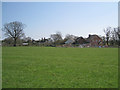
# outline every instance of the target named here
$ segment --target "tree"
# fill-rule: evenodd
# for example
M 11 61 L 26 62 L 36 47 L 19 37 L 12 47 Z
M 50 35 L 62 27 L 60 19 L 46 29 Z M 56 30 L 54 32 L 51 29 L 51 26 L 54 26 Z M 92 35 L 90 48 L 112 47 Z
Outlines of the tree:
M 113 30 L 115 31 L 117 36 L 116 36 L 118 40 L 118 46 L 120 46 L 120 27 L 116 28 Z
M 6 36 L 9 37 L 11 37 L 12 38 L 14 42 L 13 46 L 16 46 L 17 40 L 19 38 L 23 36 L 24 35 L 23 30 L 25 28 L 25 24 L 21 23 L 23 22 L 13 21 L 15 22 L 12 22 L 4 24 L 3 28 L 3 32 L 4 31 Z
M 116 45 L 118 45 L 118 37 L 117 32 L 118 28 L 113 28 L 111 32 L 111 42 L 113 46 Z
M 62 36 L 61 32 L 57 32 L 56 34 L 51 34 L 51 36 L 50 36 L 54 43 L 55 42 L 62 40 Z
M 56 32 L 56 34 L 51 34 L 50 37 L 54 45 L 55 46 L 61 44 L 62 39 L 62 35 L 61 32 Z
M 66 40 L 71 39 L 77 39 L 78 37 L 73 35 L 67 34 L 65 37 Z
M 105 44 L 105 36 L 101 36 L 103 43 L 104 46 Z
M 4 38 L 6 39 L 2 40 L 2 46 L 12 46 L 13 42 L 13 39 L 11 37 L 7 37 L 9 38 Z
M 107 44 L 108 45 L 110 37 L 111 31 L 111 27 L 108 27 L 105 29 L 104 30 L 106 36 L 106 40 Z

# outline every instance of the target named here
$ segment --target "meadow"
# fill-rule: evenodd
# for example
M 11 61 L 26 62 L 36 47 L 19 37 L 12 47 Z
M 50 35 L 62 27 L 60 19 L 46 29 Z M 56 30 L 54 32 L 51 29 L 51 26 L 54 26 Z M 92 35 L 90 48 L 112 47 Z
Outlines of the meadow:
M 116 48 L 66 48 L 46 47 L 3 47 L 2 50 L 2 87 L 5 88 L 117 88 L 118 86 L 118 49 Z

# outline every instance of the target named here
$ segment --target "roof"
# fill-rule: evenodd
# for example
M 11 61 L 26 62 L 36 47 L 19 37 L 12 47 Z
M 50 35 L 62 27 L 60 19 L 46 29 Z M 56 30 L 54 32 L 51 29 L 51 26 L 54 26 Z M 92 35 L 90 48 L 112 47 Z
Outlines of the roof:
M 101 40 L 102 40 L 99 36 L 95 34 L 94 35 L 90 35 L 89 33 L 89 36 L 86 40 L 88 41 L 94 39 L 96 37 Z
M 74 40 L 73 39 L 69 39 L 64 43 L 66 44 L 70 44 L 74 42 Z

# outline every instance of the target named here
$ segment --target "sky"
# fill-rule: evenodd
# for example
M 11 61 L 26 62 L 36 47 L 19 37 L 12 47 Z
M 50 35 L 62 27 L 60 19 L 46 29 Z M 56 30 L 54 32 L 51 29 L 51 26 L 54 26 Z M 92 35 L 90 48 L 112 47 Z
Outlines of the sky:
M 66 34 L 71 34 L 77 36 L 81 36 L 86 37 L 90 34 L 104 35 L 103 29 L 109 27 L 109 26 L 113 27 L 117 27 L 118 25 L 118 3 L 116 2 L 2 2 L 2 24 L 3 24 L 15 21 L 19 21 L 23 23 L 27 26 L 24 30 L 25 35 L 30 37 L 34 39 L 39 39 L 43 37 L 49 38 L 51 34 L 53 34 L 57 32 L 57 31 L 61 32 L 63 37 L 65 37 Z

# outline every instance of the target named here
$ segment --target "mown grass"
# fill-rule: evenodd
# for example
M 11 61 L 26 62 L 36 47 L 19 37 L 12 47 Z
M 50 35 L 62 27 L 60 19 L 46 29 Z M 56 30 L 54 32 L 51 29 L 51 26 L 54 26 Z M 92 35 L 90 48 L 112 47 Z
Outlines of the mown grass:
M 3 47 L 2 52 L 3 50 L 2 57 L 2 66 L 3 70 L 2 77 L 2 84 L 3 88 L 117 88 L 118 86 L 118 49 L 116 48 L 63 48 L 43 47 Z

